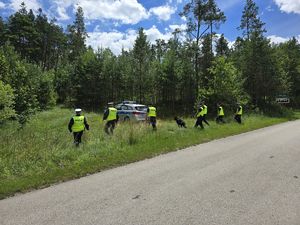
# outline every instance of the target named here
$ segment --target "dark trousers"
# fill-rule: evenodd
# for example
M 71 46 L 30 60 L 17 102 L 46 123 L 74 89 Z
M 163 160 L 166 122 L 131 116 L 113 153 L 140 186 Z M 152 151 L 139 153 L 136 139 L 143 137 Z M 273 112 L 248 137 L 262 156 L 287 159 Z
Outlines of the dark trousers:
M 73 132 L 74 139 L 74 143 L 78 145 L 80 142 L 81 144 L 81 138 L 83 134 L 83 131 L 79 131 L 81 132 Z
M 157 129 L 156 124 L 156 117 L 150 117 L 149 119 L 150 125 L 152 125 L 153 130 L 156 130 Z
M 241 115 L 235 115 L 234 119 L 235 119 L 240 125 L 242 121 L 241 120 Z
M 224 116 L 219 116 L 216 118 L 216 122 L 219 123 L 225 123 L 224 118 Z
M 115 130 L 116 120 L 111 120 L 113 121 L 109 121 L 105 124 L 105 128 L 104 129 L 107 134 L 113 134 L 114 128 Z
M 206 119 L 206 113 L 203 117 L 203 122 L 204 122 L 208 125 L 209 125 L 208 121 Z
M 199 126 L 203 129 L 204 129 L 203 123 L 201 122 L 203 122 L 203 118 L 205 117 L 201 116 L 199 118 L 198 116 L 196 122 L 194 126 L 195 128 Z

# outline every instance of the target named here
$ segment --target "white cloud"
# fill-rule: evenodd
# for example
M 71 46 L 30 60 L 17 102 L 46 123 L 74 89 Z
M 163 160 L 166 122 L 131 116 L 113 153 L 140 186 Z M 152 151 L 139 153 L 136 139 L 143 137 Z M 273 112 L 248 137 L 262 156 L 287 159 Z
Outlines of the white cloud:
M 145 8 L 136 0 L 77 0 L 55 0 L 56 8 L 58 15 L 60 10 L 61 15 L 61 19 L 67 18 L 66 9 L 73 5 L 73 10 L 74 12 L 78 6 L 82 6 L 84 13 L 86 19 L 95 20 L 110 19 L 114 20 L 118 20 L 124 24 L 135 24 L 144 19 L 147 19 L 149 16 L 149 14 Z
M 151 29 L 145 30 L 145 34 L 146 34 L 148 39 L 150 42 L 151 43 L 156 43 L 154 42 L 158 39 L 169 40 L 172 36 L 171 32 L 164 33 L 164 34 L 159 31 L 156 27 L 155 25 L 150 28 Z
M 106 32 L 101 32 L 98 26 L 94 32 L 92 32 L 88 33 L 89 37 L 87 40 L 87 45 L 91 45 L 95 50 L 98 48 L 110 48 L 113 53 L 117 55 L 121 53 L 122 49 L 128 50 L 132 49 L 133 46 L 138 34 L 136 30 L 129 30 L 124 33 L 118 31 Z M 152 26 L 150 29 L 144 30 L 145 33 L 149 42 L 154 44 L 157 39 L 169 40 L 172 36 L 172 34 L 170 31 L 163 33 L 159 31 L 156 27 L 157 26 Z
M 144 19 L 148 18 L 149 16 L 145 8 L 139 3 L 135 0 L 121 0 L 117 1 L 113 0 L 79 0 L 78 3 L 83 9 L 85 13 L 86 19 L 110 19 L 119 20 L 126 24 L 135 24 Z
M 269 36 L 268 37 L 271 41 L 271 42 L 276 44 L 285 42 L 289 40 L 289 38 L 286 38 L 274 35 Z
M 88 33 L 89 36 L 87 40 L 87 44 L 92 46 L 95 50 L 99 48 L 110 48 L 113 53 L 119 55 L 123 47 L 125 50 L 129 50 L 133 45 L 136 38 L 136 32 L 130 32 L 122 33 L 118 31 L 108 32 L 104 32 L 96 31 L 98 32 L 94 32 Z
M 273 1 L 277 4 L 281 11 L 288 13 L 295 13 L 300 14 L 300 0 L 275 0 Z
M 277 44 L 285 42 L 291 39 L 291 37 L 281 37 L 276 35 L 272 35 L 267 37 L 271 40 L 272 43 Z M 299 42 L 300 40 L 300 35 L 296 36 L 296 38 Z
M 35 11 L 36 11 L 40 8 L 42 8 L 42 7 L 39 1 L 37 0 L 11 0 L 9 3 L 9 8 L 13 9 L 14 11 L 18 11 L 20 8 L 21 3 L 24 2 L 26 6 L 27 11 L 28 10 L 31 9 Z
M 170 19 L 172 14 L 174 14 L 176 12 L 176 8 L 174 8 L 168 5 L 164 5 L 166 6 L 162 6 L 151 8 L 149 11 L 149 12 L 155 15 L 161 20 L 162 20 L 166 21 Z
M 57 7 L 57 15 L 58 15 L 57 19 L 60 20 L 66 20 L 70 19 L 70 17 L 67 13 L 66 8 L 61 7 Z
M 4 5 L 6 4 L 0 1 L 0 9 L 5 8 L 6 5 Z

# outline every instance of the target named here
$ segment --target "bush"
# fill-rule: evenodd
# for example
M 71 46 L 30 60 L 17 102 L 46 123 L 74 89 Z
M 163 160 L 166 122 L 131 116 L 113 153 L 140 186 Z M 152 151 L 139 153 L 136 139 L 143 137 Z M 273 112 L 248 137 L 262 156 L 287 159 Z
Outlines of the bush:
M 7 119 L 11 118 L 15 116 L 14 104 L 14 100 L 15 96 L 14 95 L 13 90 L 9 84 L 5 85 L 0 79 L 0 123 L 1 123 Z
M 270 104 L 266 104 L 262 109 L 265 115 L 273 117 L 291 118 L 293 117 L 294 113 L 292 110 L 283 105 L 281 105 L 277 103 L 268 103 Z

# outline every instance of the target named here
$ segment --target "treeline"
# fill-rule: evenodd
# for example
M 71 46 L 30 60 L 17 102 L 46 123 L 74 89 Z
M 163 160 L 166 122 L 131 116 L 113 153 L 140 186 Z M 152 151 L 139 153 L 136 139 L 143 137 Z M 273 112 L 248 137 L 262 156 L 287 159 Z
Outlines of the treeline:
M 55 20 L 49 20 L 41 9 L 36 15 L 22 3 L 19 11 L 7 18 L 0 18 L 0 122 L 13 117 L 23 123 L 33 113 L 38 110 L 43 110 L 58 104 L 100 111 L 108 101 L 134 100 L 147 104 L 153 103 L 160 108 L 161 113 L 178 112 L 189 115 L 200 100 L 205 100 L 210 107 L 214 109 L 217 102 L 221 102 L 228 108 L 234 109 L 236 102 L 264 111 L 276 109 L 274 102 L 276 96 L 286 95 L 291 97 L 292 105 L 296 107 L 300 106 L 300 45 L 295 38 L 278 45 L 272 44 L 265 36 L 265 24 L 260 20 L 258 8 L 253 0 L 246 0 L 240 26 L 243 35 L 237 38 L 233 46 L 229 45 L 224 35 L 217 35 L 217 28 L 226 22 L 226 17 L 213 0 L 194 0 L 184 6 L 181 15 L 187 18 L 186 31 L 175 30 L 171 39 L 167 41 L 157 40 L 155 44 L 149 43 L 143 29 L 139 29 L 133 48 L 128 51 L 122 50 L 121 55 L 114 55 L 110 49 L 99 49 L 95 51 L 86 44 L 87 34 L 84 23 L 84 14 L 82 8 L 78 7 L 74 21 L 65 31 L 57 25 Z

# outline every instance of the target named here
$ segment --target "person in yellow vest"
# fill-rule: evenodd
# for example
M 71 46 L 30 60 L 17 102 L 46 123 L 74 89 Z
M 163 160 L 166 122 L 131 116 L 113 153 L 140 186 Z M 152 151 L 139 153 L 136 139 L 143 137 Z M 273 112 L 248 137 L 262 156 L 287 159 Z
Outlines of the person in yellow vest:
M 151 126 L 152 124 L 153 130 L 157 130 L 156 123 L 156 116 L 157 118 L 156 108 L 152 106 L 149 106 L 147 110 L 147 116 L 150 124 Z
M 81 142 L 81 138 L 85 129 L 89 130 L 89 126 L 88 124 L 85 116 L 81 115 L 82 110 L 78 108 L 74 110 L 76 115 L 71 118 L 68 125 L 68 128 L 70 132 L 73 132 L 74 140 L 75 145 L 78 146 Z
M 113 132 L 115 128 L 116 124 L 118 120 L 117 110 L 118 109 L 114 108 L 114 104 L 115 103 L 112 102 L 108 103 L 108 106 L 104 113 L 103 117 L 103 121 L 107 121 L 106 122 L 104 130 L 107 134 L 113 134 Z
M 206 117 L 208 112 L 208 108 L 204 101 L 202 102 L 203 112 L 203 122 L 204 122 L 208 125 L 209 125 L 208 120 L 207 122 Z
M 243 112 L 243 108 L 238 102 L 237 105 L 237 110 L 234 118 L 240 125 L 242 123 L 241 119 Z
M 205 129 L 204 128 L 202 121 L 203 123 L 204 112 L 205 112 L 202 103 L 199 108 L 196 116 L 197 118 L 196 122 L 194 126 L 196 129 L 199 125 L 201 128 L 201 129 Z
M 223 106 L 220 104 L 216 105 L 218 106 L 217 109 L 217 115 L 216 122 L 219 123 L 225 123 L 224 118 L 224 114 L 225 116 Z

